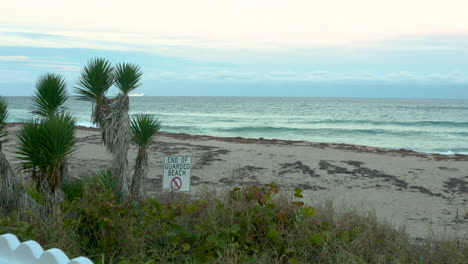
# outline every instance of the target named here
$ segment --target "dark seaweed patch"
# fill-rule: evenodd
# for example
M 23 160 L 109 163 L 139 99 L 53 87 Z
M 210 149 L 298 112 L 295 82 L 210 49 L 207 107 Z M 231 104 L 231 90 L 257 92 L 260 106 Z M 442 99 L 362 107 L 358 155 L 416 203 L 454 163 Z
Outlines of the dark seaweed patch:
M 281 164 L 279 175 L 283 175 L 287 173 L 299 172 L 305 174 L 307 174 L 312 177 L 320 177 L 320 175 L 316 174 L 315 171 L 308 166 L 299 161 L 298 161 L 294 163 L 285 163 Z

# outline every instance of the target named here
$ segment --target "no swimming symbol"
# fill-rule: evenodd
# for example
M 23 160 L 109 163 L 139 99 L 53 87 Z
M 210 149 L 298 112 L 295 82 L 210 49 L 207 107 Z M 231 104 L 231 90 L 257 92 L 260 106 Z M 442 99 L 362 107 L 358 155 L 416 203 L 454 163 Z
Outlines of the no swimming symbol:
M 172 190 L 175 191 L 176 191 L 180 190 L 182 186 L 182 182 L 181 178 L 177 177 L 173 177 L 175 178 L 172 178 L 170 185 Z
M 163 190 L 175 192 L 190 192 L 190 183 L 192 164 L 192 156 L 166 156 L 164 161 L 163 182 Z

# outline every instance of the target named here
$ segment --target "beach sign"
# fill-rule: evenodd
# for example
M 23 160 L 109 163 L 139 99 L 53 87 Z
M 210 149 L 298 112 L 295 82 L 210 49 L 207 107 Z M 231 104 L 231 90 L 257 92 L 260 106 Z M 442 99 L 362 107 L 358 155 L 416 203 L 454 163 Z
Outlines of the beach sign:
M 163 183 L 163 190 L 169 191 L 186 192 L 190 192 L 190 183 L 192 163 L 192 156 L 166 156 L 164 164 Z

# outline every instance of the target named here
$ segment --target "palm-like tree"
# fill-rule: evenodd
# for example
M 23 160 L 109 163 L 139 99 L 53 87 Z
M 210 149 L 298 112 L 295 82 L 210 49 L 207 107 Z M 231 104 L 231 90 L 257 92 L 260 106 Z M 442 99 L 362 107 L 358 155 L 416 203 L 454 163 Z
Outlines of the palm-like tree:
M 66 113 L 61 113 L 42 120 L 34 120 L 25 124 L 20 130 L 17 137 L 18 143 L 18 147 L 17 156 L 20 161 L 19 165 L 22 170 L 31 174 L 36 183 L 39 190 L 45 194 L 54 194 L 62 183 L 65 161 L 73 154 L 76 149 L 75 121 L 74 117 Z
M 143 74 L 139 66 L 133 64 L 125 63 L 120 63 L 115 68 L 115 85 L 124 95 L 128 95 L 132 91 L 140 86 L 141 86 L 141 78 Z
M 90 101 L 94 104 L 93 115 L 92 114 L 93 122 L 101 127 L 102 140 L 106 147 L 113 157 L 112 166 L 113 170 L 113 174 L 118 184 L 119 190 L 123 197 L 127 196 L 129 191 L 128 184 L 129 173 L 127 153 L 128 153 L 131 137 L 129 110 L 129 100 L 128 93 L 140 86 L 142 73 L 140 68 L 136 65 L 125 63 L 119 64 L 113 69 L 109 62 L 104 59 L 92 59 L 82 72 L 76 91 L 82 100 Z M 109 99 L 105 95 L 108 89 L 114 84 L 121 91 L 115 98 Z
M 8 110 L 7 103 L 3 97 L 0 97 L 0 151 L 1 149 L 2 143 L 6 142 L 7 133 L 6 130 L 6 121 L 8 117 Z
M 124 197 L 128 195 L 128 183 L 129 173 L 127 156 L 130 144 L 131 136 L 129 109 L 129 93 L 140 86 L 142 74 L 141 69 L 136 65 L 125 63 L 116 65 L 114 74 L 115 86 L 119 89 L 120 93 L 110 101 L 108 114 L 105 117 L 103 121 L 104 131 L 103 140 L 113 154 L 113 160 L 112 164 L 114 177 L 116 178 L 121 192 Z
M 52 115 L 59 113 L 64 104 L 68 100 L 68 96 L 66 90 L 66 83 L 65 79 L 61 76 L 57 74 L 48 73 L 40 77 L 36 85 L 36 91 L 33 97 L 34 108 L 33 113 L 45 118 Z
M 150 115 L 145 114 L 141 114 L 134 117 L 131 122 L 131 129 L 133 133 L 133 141 L 138 147 L 138 152 L 135 163 L 134 172 L 131 188 L 132 196 L 144 198 L 146 195 L 146 190 L 145 185 L 147 177 L 148 169 L 148 156 L 147 152 L 150 145 L 154 143 L 156 133 L 160 130 L 161 124 L 157 119 Z
M 20 210 L 27 206 L 33 207 L 37 208 L 37 203 L 28 195 L 19 179 L 17 178 L 12 169 L 2 150 L 2 144 L 6 142 L 7 133 L 6 130 L 6 122 L 8 115 L 7 102 L 0 96 L 0 213 L 5 214 Z
M 86 101 L 91 102 L 93 105 L 92 120 L 94 124 L 101 125 L 102 118 L 106 110 L 107 99 L 105 96 L 106 93 L 114 83 L 113 68 L 108 60 L 100 58 L 96 58 L 89 61 L 87 65 L 82 71 L 77 83 L 78 87 L 75 88 L 75 92 L 78 94 L 80 99 Z
M 8 115 L 7 103 L 4 99 L 0 97 L 0 210 L 3 214 L 14 208 L 18 208 L 19 207 L 17 194 L 19 186 L 18 180 L 14 174 L 12 170 L 6 157 L 2 151 L 2 144 L 6 142 L 7 133 L 6 130 L 6 122 Z
M 36 89 L 35 93 L 33 97 L 33 113 L 37 115 L 42 118 L 48 118 L 59 113 L 63 112 L 63 106 L 69 98 L 66 88 L 66 83 L 65 78 L 57 74 L 47 73 L 40 77 L 36 84 Z M 67 162 L 65 159 L 62 166 L 62 174 L 65 181 L 69 181 L 69 172 Z

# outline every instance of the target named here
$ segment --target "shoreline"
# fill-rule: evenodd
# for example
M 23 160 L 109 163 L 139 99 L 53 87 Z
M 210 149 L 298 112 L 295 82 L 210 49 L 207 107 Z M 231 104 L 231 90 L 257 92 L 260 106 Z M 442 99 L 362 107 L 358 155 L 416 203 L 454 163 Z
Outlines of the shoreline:
M 365 153 L 371 153 L 384 155 L 389 154 L 387 155 L 411 156 L 430 159 L 441 160 L 468 161 L 468 154 L 445 154 L 421 152 L 407 149 L 393 149 L 370 146 L 353 144 L 339 143 L 330 143 L 316 142 L 297 140 L 268 139 L 260 138 L 228 137 L 222 137 L 216 136 L 181 133 L 164 132 L 160 131 L 157 135 L 161 135 L 172 138 L 182 140 L 210 140 L 242 144 L 264 144 L 287 145 L 298 145 L 314 147 L 323 149 L 324 148 L 330 148 L 340 150 L 351 151 Z M 100 128 L 81 126 L 76 126 L 77 130 L 90 131 L 100 131 Z M 7 127 L 15 127 L 20 126 L 24 123 L 18 122 L 7 123 Z
M 330 201 L 338 207 L 353 208 L 374 211 L 379 218 L 390 222 L 397 228 L 405 227 L 413 239 L 423 239 L 429 234 L 453 236 L 468 241 L 468 164 L 468 155 L 451 155 L 429 154 L 406 150 L 395 150 L 347 144 L 317 143 L 304 141 L 258 139 L 234 137 L 216 137 L 210 136 L 160 132 L 155 143 L 148 149 L 149 161 L 147 188 L 150 193 L 162 192 L 162 179 L 165 156 L 178 155 L 192 156 L 191 194 L 208 188 L 219 192 L 237 186 L 276 183 L 283 189 L 289 192 L 295 188 L 303 189 L 304 202 L 312 205 Z M 70 159 L 70 173 L 73 178 L 94 176 L 101 169 L 110 167 L 112 157 L 103 146 L 98 128 L 77 127 L 78 150 Z M 2 146 L 5 154 L 13 166 L 19 161 L 15 158 L 16 144 L 14 133 L 23 123 L 8 123 L 9 141 Z M 131 146 L 128 157 L 131 170 L 137 153 L 136 146 Z

